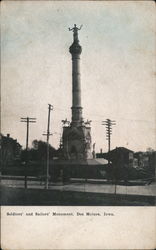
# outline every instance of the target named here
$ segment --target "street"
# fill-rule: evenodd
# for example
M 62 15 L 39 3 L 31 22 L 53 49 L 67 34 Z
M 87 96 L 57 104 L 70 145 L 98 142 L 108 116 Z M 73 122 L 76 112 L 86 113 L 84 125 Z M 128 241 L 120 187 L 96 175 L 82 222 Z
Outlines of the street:
M 115 185 L 113 184 L 109 184 L 97 183 L 97 179 L 95 183 L 89 183 L 89 179 L 88 182 L 80 183 L 73 183 L 63 184 L 62 182 L 54 183 L 49 183 L 49 189 L 52 190 L 70 191 L 87 192 L 111 194 L 115 193 Z M 155 196 L 156 194 L 156 183 L 152 183 L 149 185 L 140 185 L 130 186 L 120 185 L 116 185 L 116 193 L 119 194 L 131 194 L 140 195 Z M 24 188 L 24 180 L 6 179 L 2 179 L 1 181 L 1 185 L 4 186 L 9 187 Z M 27 184 L 28 189 L 45 189 L 45 183 L 40 181 L 34 180 L 29 180 L 28 179 Z

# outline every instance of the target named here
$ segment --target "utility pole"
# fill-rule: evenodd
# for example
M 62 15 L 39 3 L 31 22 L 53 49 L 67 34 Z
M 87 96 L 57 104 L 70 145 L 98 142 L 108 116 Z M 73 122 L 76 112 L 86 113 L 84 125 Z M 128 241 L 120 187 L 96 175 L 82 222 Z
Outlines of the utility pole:
M 104 121 L 102 121 L 102 125 L 105 125 L 106 127 L 106 140 L 108 140 L 108 156 L 109 158 L 109 154 L 111 147 L 111 141 L 112 127 L 113 125 L 117 125 L 116 124 L 114 120 L 107 119 Z M 110 161 L 108 158 L 108 164 L 110 167 Z
M 47 129 L 47 133 L 42 135 L 46 135 L 47 137 L 47 155 L 46 170 L 46 181 L 45 188 L 48 189 L 49 183 L 49 136 L 53 134 L 50 134 L 50 128 L 49 130 L 50 122 L 50 113 L 52 109 L 53 111 L 53 106 L 50 104 L 48 104 L 48 120 Z
M 108 140 L 108 165 L 110 168 L 110 156 L 109 152 L 110 154 L 111 142 L 112 127 L 112 126 L 117 124 L 115 122 L 114 120 L 106 119 L 107 120 L 103 121 L 102 125 L 105 125 L 106 127 L 106 140 Z M 116 195 L 116 173 L 115 175 L 115 191 L 114 191 Z
M 111 139 L 112 129 L 112 125 L 116 125 L 115 121 L 113 120 L 107 119 L 101 123 L 103 124 L 101 125 L 105 125 L 106 127 L 106 140 L 108 140 L 108 152 L 110 152 L 111 144 Z
M 21 118 L 21 122 L 25 122 L 27 123 L 26 138 L 26 157 L 25 172 L 25 190 L 27 187 L 27 174 L 28 160 L 28 147 L 29 133 L 29 123 L 36 123 L 36 118 L 33 118 L 28 117 L 24 118 Z

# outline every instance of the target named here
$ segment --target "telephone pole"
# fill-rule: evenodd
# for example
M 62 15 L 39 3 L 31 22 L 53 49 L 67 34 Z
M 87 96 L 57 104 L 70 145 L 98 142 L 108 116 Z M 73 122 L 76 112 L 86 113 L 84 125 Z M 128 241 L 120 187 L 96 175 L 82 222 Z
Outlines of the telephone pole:
M 117 124 L 116 123 L 114 120 L 106 119 L 107 120 L 103 121 L 102 125 L 105 125 L 106 127 L 106 140 L 108 140 L 108 165 L 110 168 L 110 154 L 109 154 L 111 146 L 111 141 L 112 127 L 112 126 Z M 116 184 L 117 186 L 116 181 L 116 174 L 115 177 L 115 191 L 114 191 L 116 195 Z
M 53 134 L 50 133 L 49 125 L 50 127 L 50 113 L 52 109 L 53 111 L 53 106 L 50 104 L 48 104 L 48 120 L 47 129 L 47 133 L 42 135 L 46 135 L 47 137 L 47 155 L 46 170 L 46 181 L 45 188 L 48 189 L 49 183 L 49 136 Z
M 29 133 L 29 123 L 36 123 L 36 118 L 33 118 L 27 117 L 25 118 L 21 118 L 21 121 L 19 122 L 25 122 L 27 123 L 26 138 L 26 157 L 25 172 L 25 190 L 27 187 L 27 174 L 28 160 L 28 147 Z
M 111 146 L 111 141 L 112 127 L 113 125 L 117 125 L 116 124 L 114 120 L 107 119 L 104 121 L 102 121 L 102 125 L 105 125 L 106 127 L 106 140 L 108 140 L 108 154 L 109 154 Z M 110 164 L 110 159 L 108 162 L 109 166 Z

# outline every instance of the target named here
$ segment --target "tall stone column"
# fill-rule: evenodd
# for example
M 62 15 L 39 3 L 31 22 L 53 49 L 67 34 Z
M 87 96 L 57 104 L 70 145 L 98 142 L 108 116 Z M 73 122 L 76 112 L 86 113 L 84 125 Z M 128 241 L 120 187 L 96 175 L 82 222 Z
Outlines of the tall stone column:
M 72 114 L 72 120 L 69 126 L 66 125 L 66 121 L 65 119 L 65 124 L 63 128 L 63 148 L 64 158 L 70 160 L 68 159 L 77 160 L 84 160 L 92 158 L 91 149 L 91 132 L 90 121 L 84 122 L 82 117 L 81 94 L 80 68 L 80 57 L 82 50 L 82 48 L 79 43 L 78 36 L 78 32 L 81 28 L 82 27 L 78 28 L 75 24 L 74 27 L 68 30 L 73 31 L 73 42 L 69 49 L 70 54 L 71 52 L 72 60 Z
M 78 36 L 78 30 L 82 29 L 75 26 L 77 25 L 74 25 L 74 28 L 68 30 L 72 30 L 73 32 L 73 42 L 69 49 L 70 52 L 72 56 L 72 125 L 74 126 L 78 126 L 82 124 L 82 115 L 81 98 L 81 88 L 80 69 L 80 55 L 82 51 L 82 48 L 79 43 Z

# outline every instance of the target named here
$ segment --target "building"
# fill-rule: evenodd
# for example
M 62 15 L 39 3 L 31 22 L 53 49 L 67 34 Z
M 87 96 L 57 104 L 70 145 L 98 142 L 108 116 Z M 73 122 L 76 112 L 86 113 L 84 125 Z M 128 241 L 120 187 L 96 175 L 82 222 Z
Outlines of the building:
M 77 160 L 60 160 L 60 159 L 52 162 L 52 163 L 50 166 L 50 174 L 52 179 L 58 180 L 58 178 L 61 178 L 65 180 L 68 180 L 72 178 L 95 179 L 100 179 L 107 178 L 108 176 L 107 172 L 108 165 L 108 161 L 104 159 L 89 159 L 81 160 L 83 159 Z
M 82 47 L 80 46 L 78 36 L 78 32 L 81 28 L 82 27 L 78 28 L 76 25 L 71 29 L 68 30 L 73 31 L 73 42 L 69 49 L 70 54 L 71 52 L 72 58 L 72 109 L 71 107 L 72 113 L 72 118 L 70 123 L 66 120 L 63 121 L 63 150 L 64 158 L 67 160 L 73 159 L 78 160 L 90 159 L 92 158 L 91 147 L 91 131 L 90 122 L 92 121 L 88 121 L 84 122 L 82 114 L 81 95 L 81 90 L 80 67 L 80 55 L 82 51 Z
M 17 140 L 10 137 L 10 134 L 7 134 L 7 136 L 5 136 L 1 134 L 0 137 L 0 157 L 1 167 L 3 168 L 9 166 L 13 164 L 16 159 L 17 161 L 20 157 L 22 147 L 17 141 Z
M 134 153 L 133 151 L 128 149 L 124 147 L 116 147 L 115 149 L 110 151 L 108 154 L 109 159 L 113 162 L 111 163 L 117 164 L 122 167 L 126 166 L 129 167 L 133 167 Z
M 134 155 L 136 163 L 137 161 L 136 167 L 139 169 L 143 169 L 154 175 L 155 174 L 156 164 L 156 151 L 148 151 L 144 152 L 136 152 Z
M 103 158 L 109 160 L 112 165 L 113 162 L 113 164 L 124 167 L 125 166 L 129 167 L 133 167 L 134 157 L 134 153 L 133 151 L 128 149 L 124 147 L 116 147 L 116 148 L 107 153 L 98 153 L 96 154 L 97 158 Z

